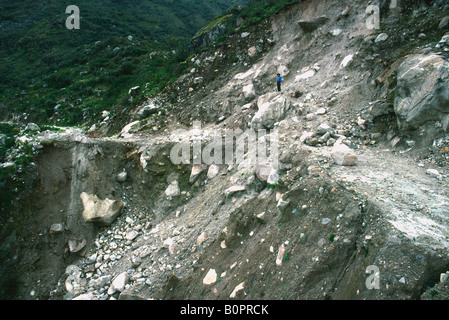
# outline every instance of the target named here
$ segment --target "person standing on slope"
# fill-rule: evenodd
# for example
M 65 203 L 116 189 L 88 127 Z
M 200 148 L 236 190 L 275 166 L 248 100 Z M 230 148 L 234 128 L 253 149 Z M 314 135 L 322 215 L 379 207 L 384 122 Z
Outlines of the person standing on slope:
M 277 77 L 277 88 L 279 93 L 281 90 L 281 84 L 283 81 L 283 80 L 280 74 L 278 72 Z

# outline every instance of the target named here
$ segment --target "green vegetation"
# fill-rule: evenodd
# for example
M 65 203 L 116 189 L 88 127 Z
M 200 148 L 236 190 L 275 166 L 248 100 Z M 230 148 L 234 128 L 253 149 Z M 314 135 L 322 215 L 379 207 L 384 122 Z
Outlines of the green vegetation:
M 202 35 L 210 30 L 216 26 L 216 25 L 223 24 L 229 19 L 233 16 L 230 14 L 217 18 L 216 19 L 199 30 L 194 37 L 195 38 L 196 38 Z
M 197 32 L 194 39 L 200 38 L 203 34 L 219 25 L 221 26 L 221 30 L 215 40 L 215 44 L 220 44 L 232 34 L 236 32 L 240 32 L 264 19 L 271 17 L 282 9 L 291 4 L 300 2 L 301 0 L 248 0 L 244 6 L 235 5 L 229 8 L 225 13 L 225 15 L 215 17 L 214 20 L 206 25 Z M 203 47 L 206 44 L 200 42 L 195 46 L 199 46 L 198 52 L 208 49 Z
M 244 7 L 240 14 L 241 17 L 247 21 L 242 28 L 245 28 L 260 21 L 264 19 L 272 16 L 288 5 L 295 3 L 301 2 L 301 0 L 267 0 L 263 1 L 259 0 L 250 0 L 248 4 Z
M 21 140 L 17 139 L 20 132 L 20 126 L 16 124 L 0 123 L 0 212 L 7 211 L 16 188 L 20 183 L 21 173 L 23 173 L 33 156 L 32 146 L 25 140 Z M 5 217 L 4 215 L 0 214 L 0 221 L 2 222 Z
M 132 2 L 121 0 L 104 0 L 100 2 L 78 0 L 76 4 L 81 12 L 80 30 L 69 30 L 65 27 L 67 3 L 50 0 L 35 1 L 29 0 L 5 0 L 0 3 L 0 84 L 0 119 L 7 120 L 14 115 L 16 119 L 43 124 L 76 125 L 98 121 L 103 110 L 114 111 L 135 106 L 145 98 L 157 93 L 179 76 L 186 67 L 183 63 L 190 54 L 189 43 L 196 31 L 238 1 L 232 0 L 137 0 Z M 140 90 L 130 98 L 129 88 L 140 85 Z
M 228 34 L 235 32 L 237 19 L 243 19 L 245 23 L 238 28 L 245 28 L 277 12 L 286 6 L 301 0 L 264 1 L 251 0 L 244 6 L 239 6 L 248 0 L 137 0 L 132 2 L 121 0 L 104 0 L 99 3 L 86 0 L 77 1 L 81 17 L 79 30 L 68 30 L 65 26 L 67 4 L 51 0 L 36 1 L 30 0 L 5 0 L 0 3 L 0 81 L 0 120 L 10 120 L 58 125 L 89 125 L 99 120 L 104 109 L 117 114 L 123 110 L 131 110 L 145 99 L 160 92 L 186 70 L 188 57 L 192 55 L 191 38 L 208 30 L 218 23 L 226 22 Z M 141 88 L 130 96 L 129 89 L 136 86 Z M 227 37 L 226 33 L 216 40 L 221 41 Z

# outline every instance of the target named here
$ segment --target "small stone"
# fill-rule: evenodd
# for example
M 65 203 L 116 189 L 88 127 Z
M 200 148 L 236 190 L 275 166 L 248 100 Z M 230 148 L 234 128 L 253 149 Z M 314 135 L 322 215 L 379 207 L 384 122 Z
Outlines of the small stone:
M 230 298 L 235 298 L 237 293 L 242 290 L 244 289 L 245 282 L 243 282 L 241 283 L 235 287 L 233 291 L 230 296 Z
M 350 148 L 346 145 L 337 141 L 337 142 L 332 149 L 331 154 L 331 156 L 335 163 L 339 165 L 346 166 L 354 166 L 357 160 L 357 156 L 355 152 Z
M 449 26 L 449 16 L 445 16 L 445 17 L 441 19 L 439 25 L 438 24 L 438 29 L 440 29 L 440 30 L 444 29 Z
M 319 108 L 316 112 L 317 115 L 322 115 L 326 114 L 327 111 L 326 110 L 323 106 L 322 108 Z
M 127 172 L 125 171 L 120 172 L 117 176 L 116 179 L 119 182 L 125 182 L 127 179 Z
M 73 240 L 69 240 L 68 242 L 69 250 L 71 253 L 76 253 L 80 251 L 85 247 L 87 243 L 85 239 L 77 239 Z
M 129 276 L 127 272 L 123 272 L 117 276 L 112 282 L 111 286 L 115 291 L 116 292 L 122 292 L 125 288 L 125 287 L 129 280 Z
M 278 266 L 282 266 L 283 258 L 284 258 L 285 250 L 284 244 L 283 244 L 279 247 L 278 252 L 276 259 L 276 265 Z
M 54 223 L 56 224 L 52 224 L 50 228 L 50 233 L 53 234 L 58 234 L 63 232 L 64 231 L 64 227 L 62 223 Z
M 128 240 L 131 241 L 135 239 L 139 234 L 137 231 L 133 230 L 132 230 L 128 232 L 127 233 L 125 237 L 127 241 Z
M 326 142 L 330 139 L 331 135 L 330 132 L 328 132 L 325 134 L 320 138 L 318 140 L 319 143 L 328 143 Z
M 98 290 L 104 287 L 108 283 L 111 281 L 112 276 L 110 275 L 104 275 L 106 276 L 102 276 L 96 279 L 93 279 L 89 281 L 89 287 L 93 287 L 94 289 Z
M 263 212 L 259 214 L 255 217 L 258 219 L 258 221 L 263 222 L 265 221 L 265 212 Z
M 257 53 L 257 48 L 254 46 L 250 47 L 248 50 L 248 54 L 250 57 L 254 57 Z
M 306 120 L 309 121 L 314 120 L 316 116 L 315 114 L 311 113 L 310 113 L 306 115 Z
M 210 269 L 206 275 L 203 280 L 203 284 L 206 285 L 210 285 L 215 283 L 217 279 L 217 274 L 215 270 L 216 269 Z
M 281 197 L 278 202 L 277 205 L 277 209 L 278 213 L 283 214 L 287 206 L 289 205 L 290 201 L 291 200 L 285 200 Z
M 234 185 L 236 186 L 232 186 L 225 190 L 224 193 L 226 195 L 230 195 L 237 192 L 244 191 L 246 190 L 246 186 L 238 185 Z
M 213 164 L 209 167 L 207 174 L 208 179 L 212 179 L 216 177 L 218 175 L 219 171 L 219 167 L 217 165 Z
M 389 36 L 387 35 L 389 34 L 384 33 L 380 33 L 382 34 L 379 34 L 375 40 L 375 44 L 376 43 L 382 42 L 387 40 Z
M 257 164 L 255 168 L 256 177 L 262 181 L 267 181 L 268 178 L 272 169 L 272 168 L 271 164 L 267 163 L 263 163 L 261 164 Z
M 354 55 L 352 54 L 348 55 L 342 60 L 342 61 L 340 65 L 340 68 L 345 68 L 347 67 L 352 63 Z
M 26 130 L 36 131 L 40 131 L 40 130 L 39 126 L 34 123 L 28 123 L 27 127 L 26 125 Z
M 325 134 L 332 131 L 332 128 L 326 123 L 321 123 L 316 131 L 316 134 L 321 135 Z
M 128 217 L 126 217 L 125 220 L 127 224 L 131 225 L 135 222 L 134 221 L 132 218 Z
M 165 191 L 165 195 L 168 197 L 173 197 L 178 196 L 181 194 L 179 186 L 178 181 L 173 181 L 167 188 Z
M 206 165 L 193 165 L 191 173 L 189 180 L 189 183 L 193 184 L 197 180 L 199 176 L 207 167 Z
M 207 233 L 205 232 L 201 233 L 200 235 L 197 239 L 197 245 L 200 246 L 208 239 L 209 239 L 209 237 Z
M 304 143 L 310 146 L 315 146 L 319 143 L 318 139 L 317 139 L 313 137 L 309 136 L 305 139 Z
M 163 245 L 166 249 L 167 247 L 171 256 L 172 255 L 175 253 L 176 243 L 173 238 L 169 238 L 164 241 Z
M 426 171 L 426 175 L 427 174 L 440 180 L 442 179 L 442 175 L 437 171 L 439 170 L 433 169 L 429 169 Z
M 226 249 L 227 248 L 225 240 L 223 240 L 220 245 L 220 246 L 222 249 Z

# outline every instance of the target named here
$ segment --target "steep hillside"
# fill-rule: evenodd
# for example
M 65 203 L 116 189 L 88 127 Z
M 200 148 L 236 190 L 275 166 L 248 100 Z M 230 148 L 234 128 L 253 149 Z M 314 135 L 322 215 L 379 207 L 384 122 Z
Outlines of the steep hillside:
M 144 98 L 156 93 L 168 83 L 176 78 L 183 70 L 181 63 L 189 56 L 188 44 L 195 31 L 239 1 L 228 0 L 212 1 L 194 1 L 190 0 L 172 1 L 135 1 L 105 0 L 98 2 L 83 0 L 76 2 L 80 12 L 80 29 L 67 30 L 66 21 L 70 15 L 66 13 L 67 4 L 59 1 L 3 1 L 0 5 L 0 74 L 0 116 L 1 120 L 30 121 L 45 124 L 76 125 L 81 126 L 98 119 L 104 110 L 114 113 L 139 103 Z M 131 102 L 128 93 L 129 89 L 138 85 L 141 89 Z
M 4 293 L 19 299 L 176 299 L 209 300 L 384 299 L 448 299 L 449 197 L 448 181 L 449 129 L 449 3 L 442 1 L 380 1 L 379 29 L 369 27 L 374 15 L 365 1 L 330 1 L 305 0 L 289 3 L 256 20 L 250 13 L 212 21 L 199 34 L 207 45 L 187 60 L 186 72 L 161 91 L 121 117 L 103 117 L 87 133 L 79 128 L 40 129 L 30 124 L 27 130 L 7 128 L 25 140 L 35 153 L 20 192 L 15 190 L 10 216 L 2 235 L 2 266 L 16 265 L 3 274 Z M 283 76 L 282 91 L 276 91 L 276 74 Z M 119 127 L 123 129 L 108 137 L 101 136 Z M 7 163 L 8 171 L 18 168 L 17 164 Z M 10 144 L 13 133 L 3 139 Z

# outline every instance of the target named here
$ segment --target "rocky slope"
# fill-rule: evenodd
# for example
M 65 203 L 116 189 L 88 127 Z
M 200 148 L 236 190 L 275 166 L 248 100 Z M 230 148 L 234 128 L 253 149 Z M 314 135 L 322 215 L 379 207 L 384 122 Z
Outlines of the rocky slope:
M 86 134 L 76 129 L 66 129 L 66 133 L 39 132 L 36 143 L 41 146 L 29 182 L 29 192 L 18 201 L 12 223 L 16 227 L 2 243 L 12 253 L 6 256 L 4 265 L 15 263 L 19 287 L 15 297 L 22 299 L 418 299 L 447 298 L 448 244 L 449 193 L 447 188 L 448 120 L 448 25 L 449 5 L 443 1 L 404 1 L 391 9 L 387 0 L 380 3 L 381 30 L 367 29 L 366 1 L 306 1 L 288 6 L 271 19 L 265 20 L 244 33 L 232 33 L 226 41 L 192 58 L 191 71 L 133 113 L 135 118 L 110 123 L 107 119 L 98 125 L 97 131 Z M 240 138 L 255 132 L 257 141 L 279 157 L 251 164 L 254 151 L 250 143 L 243 149 L 246 161 L 215 164 L 195 163 L 194 148 L 199 144 L 220 159 L 229 146 L 238 147 L 241 140 L 217 145 L 231 132 Z M 174 151 L 184 145 L 190 152 L 184 162 L 174 163 Z M 123 128 L 120 133 L 106 139 L 97 135 L 118 126 Z M 279 71 L 284 79 L 282 92 L 276 92 L 275 76 Z

